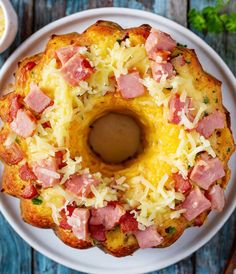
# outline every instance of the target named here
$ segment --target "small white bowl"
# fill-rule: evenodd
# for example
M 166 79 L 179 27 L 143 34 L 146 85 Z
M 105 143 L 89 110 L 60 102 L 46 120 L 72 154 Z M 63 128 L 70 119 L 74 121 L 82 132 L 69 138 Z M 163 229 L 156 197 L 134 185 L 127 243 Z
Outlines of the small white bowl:
M 2 8 L 4 17 L 5 19 L 5 29 L 2 36 L 0 38 L 0 53 L 1 53 L 7 49 L 8 48 L 9 48 L 15 38 L 18 28 L 18 20 L 17 15 L 12 5 L 9 0 L 0 0 L 0 7 Z

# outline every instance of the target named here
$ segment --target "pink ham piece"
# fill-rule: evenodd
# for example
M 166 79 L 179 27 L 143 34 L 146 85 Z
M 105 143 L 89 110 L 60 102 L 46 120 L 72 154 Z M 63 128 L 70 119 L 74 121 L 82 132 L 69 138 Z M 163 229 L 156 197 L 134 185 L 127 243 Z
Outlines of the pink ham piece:
M 176 42 L 172 39 L 170 35 L 168 34 L 152 28 L 150 33 L 145 43 L 145 48 L 147 52 L 149 58 L 155 61 L 157 56 L 158 51 L 162 50 L 171 52 L 176 46 Z
M 158 233 L 155 225 L 153 225 L 148 227 L 144 230 L 138 230 L 134 232 L 134 236 L 135 235 L 138 242 L 140 248 L 144 249 L 145 248 L 149 248 L 154 247 L 159 245 L 163 242 L 164 238 Z
M 123 216 L 125 213 L 125 211 L 123 207 L 117 204 L 115 205 L 108 205 L 105 207 L 96 209 L 92 209 L 91 212 L 92 215 L 90 219 L 90 224 L 93 225 L 104 225 L 105 229 L 108 230 L 112 229 L 119 221 L 122 215 Z
M 175 190 L 184 194 L 184 193 L 188 192 L 191 188 L 192 187 L 188 179 L 184 179 L 182 175 L 178 173 L 173 173 L 172 176 L 174 180 L 175 184 L 174 186 Z
M 171 63 L 175 66 L 173 67 L 177 66 L 178 68 L 180 65 L 180 67 L 185 65 L 186 63 L 185 59 L 184 59 L 183 55 L 179 55 L 171 59 Z
M 217 211 L 220 212 L 222 211 L 225 205 L 225 199 L 224 190 L 217 184 L 215 185 L 213 185 L 206 195 L 207 197 L 211 202 L 211 207 L 212 209 Z
M 83 57 L 80 53 L 77 53 L 72 57 L 64 64 L 60 70 L 64 78 L 70 85 L 75 86 L 79 85 L 80 81 L 87 79 L 93 73 L 93 69 L 91 65 L 88 60 Z
M 89 230 L 92 238 L 98 241 L 105 241 L 106 239 L 106 231 L 104 226 L 102 225 L 89 225 Z
M 207 158 L 203 156 L 200 160 L 198 160 L 192 171 L 189 178 L 201 187 L 206 190 L 217 180 L 225 176 L 225 173 L 222 162 L 217 158 Z
M 42 113 L 52 102 L 52 101 L 48 96 L 44 94 L 41 90 L 35 83 L 31 83 L 30 86 L 30 91 L 25 98 L 24 101 L 29 108 L 30 106 L 30 109 L 38 113 Z
M 190 121 L 192 122 L 194 118 L 193 117 L 191 114 L 190 110 L 192 106 L 192 101 L 190 97 L 186 97 L 185 103 L 180 100 L 180 98 L 179 94 L 173 94 L 170 99 L 169 102 L 169 122 L 175 124 L 179 124 L 180 120 L 181 120 L 180 115 L 181 111 L 184 109 L 185 114 L 189 120 Z
M 76 195 L 80 197 L 87 197 L 91 192 L 91 186 L 97 186 L 99 183 L 99 181 L 94 178 L 91 174 L 85 174 L 81 175 L 77 174 L 73 174 L 65 183 L 64 185 L 67 190 Z
M 183 215 L 189 221 L 191 221 L 198 216 L 203 212 L 211 208 L 211 204 L 210 202 L 204 195 L 198 187 L 194 189 L 193 189 L 186 198 L 182 205 L 182 208 L 187 210 L 186 211 Z
M 14 143 L 8 147 L 3 151 L 0 151 L 0 157 L 6 164 L 11 165 L 15 165 L 24 159 L 25 156 L 23 152 L 20 148 L 16 143 Z
M 11 122 L 10 126 L 13 131 L 18 135 L 25 138 L 31 136 L 36 128 L 36 124 L 35 119 L 31 112 L 30 111 L 26 111 L 22 109 L 19 109 L 17 113 L 16 118 Z
M 36 188 L 31 184 L 28 185 L 24 188 L 22 192 L 21 197 L 25 199 L 32 199 L 38 196 L 38 192 Z
M 145 92 L 144 86 L 141 84 L 140 79 L 139 73 L 136 71 L 130 73 L 125 75 L 121 75 L 117 78 L 118 90 L 120 91 L 123 98 L 128 99 L 134 98 L 140 96 L 144 94 Z
M 170 62 L 164 63 L 159 63 L 151 61 L 151 67 L 153 79 L 158 82 L 160 82 L 163 76 L 164 79 L 168 79 L 172 78 L 175 74 L 174 68 L 172 64 Z
M 88 239 L 89 234 L 88 231 L 88 222 L 90 215 L 89 209 L 83 208 L 75 208 L 71 216 L 67 218 L 67 222 L 72 228 L 72 230 L 75 236 L 80 240 L 87 241 Z
M 38 183 L 44 188 L 52 187 L 57 184 L 59 183 L 61 175 L 57 172 L 58 168 L 58 163 L 56 159 L 57 158 L 49 157 L 49 158 L 41 160 L 32 164 L 34 174 L 35 174 L 38 180 Z
M 198 132 L 206 138 L 208 138 L 214 133 L 215 129 L 220 129 L 224 128 L 225 124 L 224 125 L 225 118 L 223 113 L 217 110 L 215 111 L 209 115 L 201 119 L 198 123 L 196 130 Z
M 17 113 L 18 111 L 22 106 L 21 101 L 20 103 L 21 96 L 18 94 L 17 94 L 12 97 L 9 109 L 9 117 L 8 122 L 12 122 L 14 118 L 16 118 Z
M 70 45 L 65 47 L 64 47 L 57 50 L 56 53 L 56 54 L 58 58 L 62 64 L 63 65 L 65 65 L 67 61 L 75 55 L 75 54 L 80 52 L 80 49 L 81 47 Z

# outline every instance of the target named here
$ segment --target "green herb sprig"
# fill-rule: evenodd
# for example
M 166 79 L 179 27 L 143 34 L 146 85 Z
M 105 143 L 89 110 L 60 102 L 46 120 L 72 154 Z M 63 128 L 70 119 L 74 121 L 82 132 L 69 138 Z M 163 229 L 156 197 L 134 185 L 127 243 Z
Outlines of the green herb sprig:
M 202 11 L 199 11 L 195 9 L 191 9 L 188 14 L 188 17 L 189 21 L 193 28 L 204 33 L 221 33 L 226 31 L 227 32 L 236 32 L 236 13 L 234 12 L 226 13 L 224 10 L 228 5 L 230 2 L 230 0 L 218 0 L 215 6 L 209 6 L 205 7 Z

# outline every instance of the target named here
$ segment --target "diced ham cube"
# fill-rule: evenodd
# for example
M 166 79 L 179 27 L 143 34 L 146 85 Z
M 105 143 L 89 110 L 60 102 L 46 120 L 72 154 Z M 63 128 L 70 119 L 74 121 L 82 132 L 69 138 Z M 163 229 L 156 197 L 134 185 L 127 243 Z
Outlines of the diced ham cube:
M 225 124 L 225 118 L 223 113 L 217 110 L 207 116 L 202 118 L 198 123 L 196 130 L 198 132 L 206 138 L 208 138 L 214 133 L 215 129 L 220 129 L 224 128 Z
M 106 239 L 106 231 L 104 226 L 102 225 L 89 225 L 89 230 L 92 238 L 98 241 L 105 241 Z
M 108 230 L 112 229 L 116 224 L 118 224 L 121 217 L 121 216 L 125 214 L 125 211 L 123 207 L 117 204 L 115 206 L 113 205 L 108 205 L 105 207 L 96 209 L 92 209 L 91 212 L 92 215 L 90 219 L 90 224 L 93 225 L 104 225 L 105 229 Z
M 79 85 L 80 81 L 87 79 L 93 73 L 93 69 L 91 65 L 88 60 L 87 60 L 79 53 L 77 53 L 72 57 L 64 64 L 60 70 L 64 78 L 70 85 L 75 86 Z
M 198 216 L 203 212 L 211 208 L 211 204 L 210 202 L 204 195 L 198 187 L 194 189 L 193 189 L 186 198 L 182 205 L 182 208 L 187 210 L 186 211 L 183 215 L 189 221 L 191 221 Z
M 141 80 L 138 72 L 136 71 L 134 71 L 130 73 L 125 75 L 120 75 L 117 79 L 118 90 L 120 91 L 123 98 L 128 99 L 137 97 L 142 95 L 146 92 L 145 91 L 144 87 L 140 81 Z
M 41 160 L 32 164 L 34 174 L 35 174 L 38 180 L 38 183 L 44 188 L 52 187 L 57 184 L 59 183 L 61 175 L 57 172 L 58 168 L 58 164 L 56 158 L 50 157 L 49 158 Z
M 72 227 L 72 230 L 75 236 L 80 240 L 82 240 L 87 241 L 89 236 L 88 229 L 88 222 L 90 215 L 89 209 L 83 208 L 76 208 L 73 212 L 70 218 L 69 216 L 67 220 L 68 224 Z
M 179 94 L 173 94 L 170 99 L 169 102 L 169 122 L 175 124 L 179 124 L 181 117 L 180 115 L 182 110 L 184 109 L 184 112 L 188 119 L 192 122 L 194 118 L 193 117 L 191 113 L 192 101 L 190 97 L 186 97 L 185 103 L 180 100 L 180 98 Z
M 163 242 L 164 238 L 158 233 L 155 225 L 153 225 L 148 227 L 144 230 L 138 230 L 134 232 L 134 236 L 135 235 L 138 242 L 140 248 L 145 249 L 143 248 L 148 248 L 155 247 L 159 245 Z
M 32 61 L 28 62 L 24 67 L 25 70 L 27 71 L 31 71 L 36 65 L 36 63 Z
M 173 173 L 172 176 L 174 180 L 175 184 L 175 191 L 183 193 L 183 194 L 189 191 L 191 188 L 192 187 L 189 181 L 189 179 L 184 179 L 182 175 L 178 173 Z
M 72 216 L 73 213 L 75 209 L 76 208 L 74 204 L 68 204 L 67 206 L 66 204 L 66 208 L 61 210 L 60 212 L 61 220 L 59 226 L 64 229 L 70 230 L 72 229 L 71 225 L 69 225 L 67 221 L 68 217 Z
M 130 232 L 138 230 L 138 223 L 136 219 L 134 218 L 133 214 L 129 213 L 131 212 L 126 212 L 120 219 L 119 221 L 121 230 L 125 233 L 128 232 Z
M 190 175 L 190 179 L 200 186 L 201 187 L 206 190 L 217 180 L 220 179 L 225 176 L 225 173 L 222 162 L 217 158 L 205 158 L 201 157 L 201 159 L 197 161 Z
M 210 190 L 209 190 L 207 194 L 207 198 L 211 201 L 211 207 L 212 209 L 217 211 L 220 212 L 222 211 L 225 205 L 225 199 L 224 190 L 217 184 L 215 185 L 213 185 Z
M 147 52 L 149 58 L 155 61 L 157 56 L 157 52 L 161 50 L 167 51 L 171 52 L 176 46 L 176 42 L 172 39 L 170 35 L 159 30 L 153 29 L 153 27 L 145 43 L 145 48 Z
M 29 61 L 21 70 L 21 71 L 18 77 L 18 82 L 22 85 L 25 81 L 26 83 L 27 77 L 28 72 L 32 70 L 36 65 L 36 63 L 32 61 Z
M 22 198 L 27 199 L 32 199 L 38 196 L 38 192 L 36 188 L 31 184 L 28 185 L 24 188 L 22 193 L 21 196 Z
M 171 59 L 171 62 L 174 66 L 175 68 L 175 66 L 180 67 L 185 65 L 186 63 L 185 59 L 184 59 L 183 55 L 179 55 Z
M 58 151 L 55 153 L 55 157 L 57 161 L 58 169 L 61 169 L 67 165 L 65 164 L 67 163 L 63 162 L 63 157 L 66 151 L 65 150 L 63 151 Z
M 91 174 L 83 174 L 81 175 L 77 174 L 73 174 L 65 183 L 64 185 L 66 189 L 75 195 L 82 197 L 80 196 L 87 197 L 91 192 L 91 187 L 92 185 L 97 186 L 99 183 L 99 181 L 94 178 Z
M 151 67 L 153 78 L 155 81 L 160 82 L 163 76 L 165 78 L 163 79 L 168 79 L 172 78 L 175 74 L 175 71 L 173 66 L 170 62 L 164 63 L 159 63 L 151 61 Z
M 80 52 L 80 49 L 81 47 L 70 45 L 65 47 L 64 47 L 57 50 L 56 53 L 57 56 L 62 64 L 63 65 L 65 65 L 67 61 L 72 58 L 75 54 Z
M 52 101 L 46 94 L 42 92 L 42 91 L 35 83 L 31 83 L 30 86 L 30 91 L 25 98 L 24 101 L 30 109 L 38 113 L 42 113 L 50 104 L 51 106 Z
M 18 94 L 17 94 L 13 96 L 10 103 L 8 115 L 9 116 L 7 121 L 10 122 L 12 122 L 16 117 L 18 111 L 22 106 L 21 101 L 20 103 L 21 96 Z
M 19 170 L 19 175 L 21 179 L 25 181 L 32 180 L 36 180 L 37 178 L 29 166 L 28 163 L 26 163 L 22 165 Z
M 20 148 L 16 143 L 14 143 L 4 149 L 3 151 L 0 151 L 0 156 L 1 158 L 6 164 L 11 165 L 15 165 L 17 164 L 24 159 L 24 154 L 22 150 Z
M 36 128 L 36 122 L 34 117 L 30 111 L 26 111 L 22 109 L 19 109 L 17 113 L 16 118 L 11 122 L 10 126 L 11 128 L 16 134 L 25 138 L 30 137 L 33 133 Z

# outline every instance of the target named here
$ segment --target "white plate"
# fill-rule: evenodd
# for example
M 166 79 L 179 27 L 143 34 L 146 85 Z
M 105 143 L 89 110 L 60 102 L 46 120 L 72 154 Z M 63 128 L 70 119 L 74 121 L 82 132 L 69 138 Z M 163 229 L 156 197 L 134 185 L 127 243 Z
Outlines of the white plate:
M 96 248 L 85 250 L 77 250 L 66 246 L 58 239 L 51 230 L 46 230 L 38 229 L 26 224 L 21 220 L 18 200 L 1 194 L 1 202 L 0 207 L 2 212 L 8 221 L 18 234 L 33 247 L 40 252 L 52 259 L 71 268 L 86 272 L 99 274 L 114 273 L 142 273 L 157 270 L 168 266 L 188 256 L 199 248 L 212 238 L 223 225 L 232 213 L 236 205 L 236 170 L 232 168 L 235 161 L 235 155 L 231 158 L 230 165 L 232 169 L 231 181 L 228 186 L 227 191 L 227 202 L 224 211 L 220 214 L 211 214 L 206 224 L 201 228 L 194 228 L 188 229 L 180 239 L 173 246 L 163 249 L 156 249 L 140 250 L 132 256 L 118 259 L 104 253 Z M 223 95 L 224 103 L 231 113 L 231 117 L 236 117 L 236 101 L 235 78 L 221 58 L 203 41 L 190 31 L 179 25 L 167 19 L 157 15 L 143 11 L 119 8 L 105 8 L 85 11 L 63 18 L 48 25 L 33 35 L 18 48 L 7 61 L 0 72 L 0 77 L 2 86 L 10 80 L 18 62 L 24 56 L 33 54 L 44 49 L 45 45 L 51 34 L 60 34 L 74 31 L 81 32 L 87 27 L 99 20 L 110 20 L 118 23 L 124 27 L 136 26 L 146 23 L 158 28 L 169 33 L 179 42 L 195 49 L 204 68 L 223 82 Z M 232 124 L 234 133 L 236 133 L 235 123 Z

